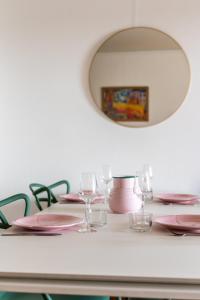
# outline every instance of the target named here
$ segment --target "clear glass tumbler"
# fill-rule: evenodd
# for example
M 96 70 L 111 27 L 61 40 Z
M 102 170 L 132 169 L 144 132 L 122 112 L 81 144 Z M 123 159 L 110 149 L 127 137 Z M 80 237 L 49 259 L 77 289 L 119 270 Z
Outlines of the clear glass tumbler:
M 150 213 L 145 212 L 143 213 L 130 213 L 129 216 L 129 228 L 135 231 L 140 232 L 147 232 L 151 230 L 152 224 L 152 214 Z
M 88 222 L 91 227 L 96 228 L 104 226 L 107 224 L 107 211 L 106 209 L 98 208 L 94 208 L 95 205 L 91 207 L 90 211 L 87 212 L 88 216 L 87 215 Z

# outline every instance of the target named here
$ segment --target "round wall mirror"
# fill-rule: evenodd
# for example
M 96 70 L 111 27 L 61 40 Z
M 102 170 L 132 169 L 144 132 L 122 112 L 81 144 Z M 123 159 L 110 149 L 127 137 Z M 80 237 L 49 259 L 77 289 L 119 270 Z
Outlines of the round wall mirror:
M 132 127 L 142 127 L 149 126 L 160 123 L 173 114 L 180 106 L 183 102 L 189 87 L 190 77 L 190 67 L 186 56 L 183 50 L 177 42 L 170 36 L 156 29 L 145 27 L 133 27 L 117 32 L 110 37 L 100 46 L 93 59 L 90 67 L 89 76 L 90 89 L 94 102 L 102 113 L 111 120 L 121 125 Z

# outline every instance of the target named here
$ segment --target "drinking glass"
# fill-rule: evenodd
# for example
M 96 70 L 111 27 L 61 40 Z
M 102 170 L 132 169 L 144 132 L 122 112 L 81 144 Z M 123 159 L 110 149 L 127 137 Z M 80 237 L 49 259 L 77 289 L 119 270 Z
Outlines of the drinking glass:
M 144 164 L 143 168 L 143 172 L 148 174 L 148 175 L 150 179 L 151 181 L 153 177 L 153 173 L 152 166 L 149 164 Z
M 133 193 L 137 195 L 136 196 L 142 201 L 141 211 L 142 210 L 143 212 L 144 208 L 143 195 L 141 187 L 140 180 L 141 175 L 140 172 L 138 172 L 137 170 L 136 175 L 134 179 L 134 184 Z
M 110 184 L 112 181 L 112 173 L 111 166 L 109 165 L 103 165 L 102 168 L 102 179 L 104 183 L 106 188 L 105 189 L 105 198 L 106 206 L 108 206 L 108 200 L 110 192 Z
M 103 195 L 105 192 L 105 184 L 103 180 L 103 176 L 102 173 L 96 173 L 96 194 Z
M 102 208 L 97 208 L 96 209 L 95 204 L 88 213 L 88 221 L 91 227 L 96 228 L 101 227 L 106 225 L 107 221 L 107 210 L 106 210 Z
M 150 213 L 138 212 L 140 213 L 130 213 L 129 216 L 129 227 L 135 231 L 142 232 L 146 232 L 151 230 L 152 224 L 152 214 Z
M 139 183 L 142 193 L 143 209 L 146 201 L 147 202 L 153 200 L 153 196 L 152 181 L 148 171 L 145 169 L 144 168 L 142 172 L 137 172 L 137 173 L 139 177 Z
M 80 183 L 80 191 L 79 193 L 81 197 L 85 204 L 85 215 L 86 227 L 80 229 L 80 232 L 90 232 L 95 230 L 91 228 L 88 219 L 88 215 L 91 210 L 91 204 L 95 196 L 96 192 L 96 177 L 94 173 L 87 172 L 81 174 Z

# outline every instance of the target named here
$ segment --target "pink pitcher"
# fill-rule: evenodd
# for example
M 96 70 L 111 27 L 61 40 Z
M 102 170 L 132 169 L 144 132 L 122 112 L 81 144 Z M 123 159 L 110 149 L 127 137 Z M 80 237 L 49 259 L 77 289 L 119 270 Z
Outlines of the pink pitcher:
M 142 202 L 141 198 L 136 195 L 133 190 L 134 188 L 134 176 L 122 176 L 118 177 L 113 177 L 113 188 L 111 191 L 109 198 L 109 205 L 112 212 L 117 213 L 121 213 L 136 212 L 141 209 L 142 203 Z

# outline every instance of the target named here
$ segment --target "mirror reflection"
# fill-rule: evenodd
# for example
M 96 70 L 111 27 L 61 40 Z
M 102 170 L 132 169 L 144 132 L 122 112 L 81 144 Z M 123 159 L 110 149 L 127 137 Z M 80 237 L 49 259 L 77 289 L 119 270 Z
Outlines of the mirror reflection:
M 99 48 L 92 61 L 89 74 L 89 81 L 92 97 L 100 111 L 107 117 L 118 124 L 131 127 L 141 127 L 150 126 L 161 122 L 173 114 L 180 106 L 184 100 L 189 87 L 190 77 L 190 70 L 187 58 L 183 50 L 177 42 L 168 35 L 156 29 L 144 27 L 136 27 L 123 30 L 114 34 L 105 41 Z

